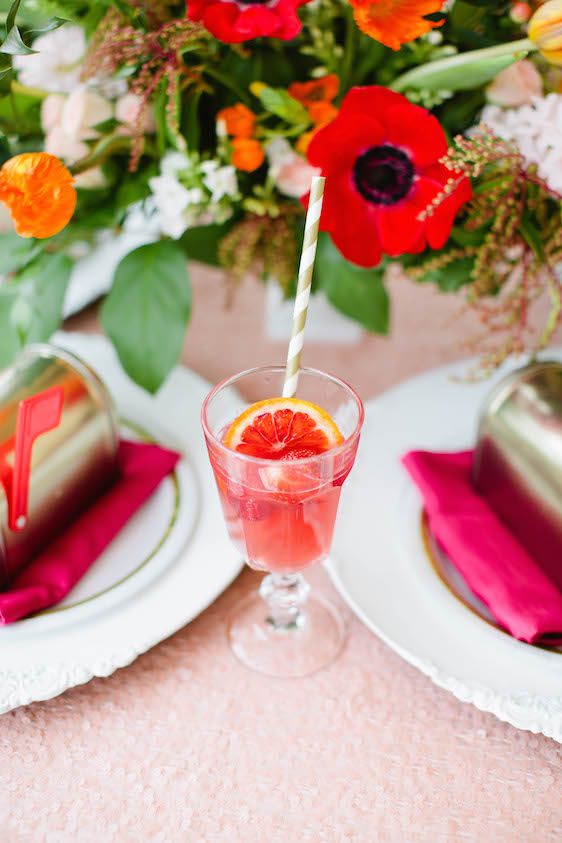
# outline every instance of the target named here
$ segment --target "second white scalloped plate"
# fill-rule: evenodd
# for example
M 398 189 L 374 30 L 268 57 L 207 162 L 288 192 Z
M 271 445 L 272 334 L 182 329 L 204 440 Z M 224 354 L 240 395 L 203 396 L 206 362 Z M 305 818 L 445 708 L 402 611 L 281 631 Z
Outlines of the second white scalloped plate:
M 356 462 L 343 493 L 332 557 L 328 567 L 339 592 L 364 623 L 404 658 L 463 701 L 468 701 L 517 727 L 544 734 L 562 742 L 562 653 L 520 643 L 482 618 L 456 596 L 432 566 L 420 527 L 422 510 L 418 494 L 399 459 L 408 449 L 459 450 L 474 446 L 479 408 L 495 380 L 515 366 L 506 366 L 490 380 L 473 384 L 454 382 L 468 373 L 468 362 L 430 371 L 406 382 L 367 404 L 365 426 Z M 561 350 L 543 356 L 562 360 Z

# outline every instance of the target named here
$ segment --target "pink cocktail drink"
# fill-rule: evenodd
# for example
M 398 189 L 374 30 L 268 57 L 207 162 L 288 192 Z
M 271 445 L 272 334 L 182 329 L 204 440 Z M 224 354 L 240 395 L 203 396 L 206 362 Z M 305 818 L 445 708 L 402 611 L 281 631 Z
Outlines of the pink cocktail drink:
M 263 367 L 238 374 L 215 387 L 204 402 L 202 413 L 203 429 L 229 536 L 251 568 L 267 572 L 257 593 L 246 598 L 229 623 L 228 631 L 232 648 L 242 661 L 258 671 L 277 676 L 301 676 L 312 672 L 335 658 L 344 643 L 345 627 L 337 609 L 322 597 L 308 599 L 309 587 L 300 572 L 325 559 L 330 551 L 342 486 L 353 466 L 364 416 L 362 403 L 352 388 L 337 378 L 314 370 L 300 369 L 297 398 L 282 399 L 285 367 Z
M 351 467 L 355 450 L 346 452 L 347 459 L 324 461 L 323 467 L 318 459 L 312 459 L 300 465 L 284 462 L 256 467 L 252 464 L 235 465 L 237 470 L 229 472 L 229 459 L 222 454 L 210 452 L 211 460 L 229 535 L 250 566 L 258 570 L 288 573 L 302 570 L 326 558 L 330 550 L 342 484 Z

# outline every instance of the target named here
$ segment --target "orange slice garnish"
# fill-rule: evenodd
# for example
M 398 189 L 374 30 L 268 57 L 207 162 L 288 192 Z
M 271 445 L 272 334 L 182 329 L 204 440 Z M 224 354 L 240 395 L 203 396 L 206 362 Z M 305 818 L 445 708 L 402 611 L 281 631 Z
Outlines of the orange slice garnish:
M 290 460 L 316 456 L 342 443 L 343 438 L 337 426 L 328 413 L 320 407 L 310 402 L 295 398 L 272 398 L 255 403 L 236 418 L 229 428 L 223 441 L 226 446 L 242 454 L 260 458 L 278 460 Z

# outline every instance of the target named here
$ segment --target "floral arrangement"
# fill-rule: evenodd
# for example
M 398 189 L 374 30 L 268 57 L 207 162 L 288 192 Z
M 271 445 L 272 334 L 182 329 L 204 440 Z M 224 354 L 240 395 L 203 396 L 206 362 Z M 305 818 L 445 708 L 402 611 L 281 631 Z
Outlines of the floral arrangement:
M 64 296 L 74 262 L 104 241 L 134 227 L 145 231 L 145 243 L 123 256 L 101 310 L 102 323 L 128 373 L 148 390 L 156 391 L 179 356 L 192 305 L 186 257 L 225 267 L 235 280 L 251 271 L 277 280 L 289 296 L 293 291 L 311 175 L 321 173 L 327 178 L 315 280 L 334 306 L 371 331 L 387 332 L 390 309 L 383 276 L 394 263 L 412 279 L 436 284 L 444 291 L 466 290 L 466 304 L 477 309 L 485 330 L 479 340 L 486 365 L 495 365 L 509 354 L 546 345 L 559 321 L 562 304 L 558 265 L 562 259 L 562 0 L 539 3 L 475 0 L 191 0 L 186 3 L 169 0 L 18 0 L 4 5 L 0 51 L 0 365 L 7 363 L 23 343 L 49 337 L 60 323 Z M 551 300 L 547 321 L 537 328 L 529 312 L 543 295 Z

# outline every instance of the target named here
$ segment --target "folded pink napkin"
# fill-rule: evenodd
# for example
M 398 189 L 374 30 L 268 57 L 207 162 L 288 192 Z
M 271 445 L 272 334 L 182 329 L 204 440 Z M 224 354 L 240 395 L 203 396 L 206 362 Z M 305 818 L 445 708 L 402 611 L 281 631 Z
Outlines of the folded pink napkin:
M 474 489 L 471 481 L 472 451 L 456 453 L 437 453 L 414 451 L 403 457 L 403 463 L 422 494 L 431 531 L 470 588 L 487 606 L 497 622 L 516 638 L 527 642 L 554 645 L 562 643 L 562 595 L 555 585 L 480 495 Z
M 53 605 L 62 600 L 139 508 L 150 496 L 160 483 L 174 468 L 180 458 L 179 454 L 156 445 L 121 441 L 118 455 L 119 476 L 110 489 L 76 519 L 66 531 L 48 545 L 0 594 L 0 624 L 7 624 Z

